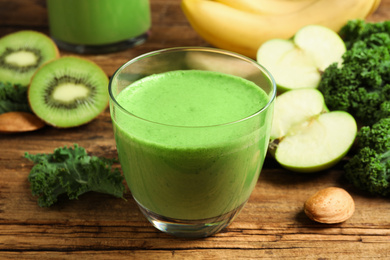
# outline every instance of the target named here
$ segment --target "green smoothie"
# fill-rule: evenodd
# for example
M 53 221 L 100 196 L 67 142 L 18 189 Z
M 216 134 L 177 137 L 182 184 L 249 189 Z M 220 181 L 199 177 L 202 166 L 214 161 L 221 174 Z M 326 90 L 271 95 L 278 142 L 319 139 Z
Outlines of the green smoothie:
M 145 33 L 149 30 L 151 23 L 149 0 L 47 0 L 47 4 L 51 35 L 54 39 L 73 44 L 88 45 L 94 45 L 111 44 L 133 38 Z
M 185 220 L 198 220 L 216 217 L 232 211 L 244 204 L 249 197 L 257 181 L 267 149 L 272 108 L 260 115 L 252 116 L 265 107 L 269 99 L 266 93 L 254 83 L 241 78 L 221 73 L 195 70 L 175 71 L 152 75 L 135 82 L 120 92 L 115 101 L 122 107 L 114 107 L 112 114 L 115 135 L 120 162 L 127 182 L 134 198 L 145 208 L 164 217 Z

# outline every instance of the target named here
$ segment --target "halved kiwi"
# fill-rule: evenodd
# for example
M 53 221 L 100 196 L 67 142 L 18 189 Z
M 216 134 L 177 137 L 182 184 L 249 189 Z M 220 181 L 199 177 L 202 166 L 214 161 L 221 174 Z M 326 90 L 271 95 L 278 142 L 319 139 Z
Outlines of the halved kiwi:
M 65 56 L 49 62 L 40 67 L 36 72 L 31 81 L 28 91 L 28 98 L 31 109 L 35 114 L 48 124 L 60 128 L 65 128 L 78 126 L 87 123 L 99 115 L 108 105 L 108 76 L 98 65 L 91 61 L 83 58 L 72 56 Z
M 39 32 L 27 30 L 23 30 L 3 36 L 0 40 L 0 77 L 1 81 L 15 84 L 19 84 L 23 86 L 28 86 L 32 76 L 41 65 L 48 61 L 59 57 L 59 52 L 58 48 L 52 39 L 45 35 Z

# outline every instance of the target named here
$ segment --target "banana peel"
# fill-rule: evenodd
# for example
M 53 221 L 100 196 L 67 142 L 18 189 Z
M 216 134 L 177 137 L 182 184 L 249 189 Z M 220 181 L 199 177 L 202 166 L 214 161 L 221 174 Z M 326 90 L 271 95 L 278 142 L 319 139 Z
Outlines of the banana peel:
M 298 11 L 306 7 L 317 0 L 215 0 L 215 1 L 229 6 L 236 9 L 252 13 L 267 15 L 280 15 Z
M 374 2 L 372 6 L 370 11 L 369 12 L 366 17 L 367 17 L 374 13 L 378 8 L 381 2 L 381 0 L 374 0 Z
M 312 24 L 316 24 L 325 26 L 337 32 L 350 20 L 355 19 L 364 19 L 377 9 L 381 0 L 311 0 L 310 4 L 305 5 L 286 13 L 266 14 L 256 11 L 248 12 L 248 4 L 248 0 L 236 0 L 235 7 L 230 6 L 234 1 L 222 0 L 182 0 L 181 5 L 183 11 L 193 29 L 206 41 L 215 47 L 235 52 L 249 57 L 255 59 L 258 48 L 266 41 L 274 38 L 287 39 L 291 38 L 298 30 L 304 26 Z M 283 3 L 288 2 L 299 4 L 305 3 L 304 0 L 268 0 L 267 2 L 280 3 L 280 9 L 283 9 Z M 259 1 L 264 4 L 268 3 L 263 0 L 250 0 L 253 1 Z M 238 10 L 238 4 L 242 4 Z

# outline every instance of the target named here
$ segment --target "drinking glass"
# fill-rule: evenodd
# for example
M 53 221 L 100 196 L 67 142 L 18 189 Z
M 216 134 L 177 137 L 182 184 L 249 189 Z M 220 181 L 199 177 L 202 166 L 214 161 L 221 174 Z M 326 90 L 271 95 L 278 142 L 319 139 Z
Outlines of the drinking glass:
M 138 45 L 142 43 L 147 39 L 151 25 L 151 18 L 149 0 L 47 0 L 47 5 L 50 35 L 56 43 L 61 49 L 77 53 L 105 53 L 118 51 Z
M 257 182 L 267 151 L 271 126 L 276 88 L 274 80 L 268 71 L 258 63 L 244 56 L 220 49 L 201 47 L 179 47 L 150 52 L 128 61 L 115 72 L 109 83 L 110 109 L 118 155 L 123 173 L 132 195 L 145 217 L 159 230 L 179 237 L 196 238 L 213 235 L 229 225 L 245 205 Z M 235 76 L 244 79 L 263 91 L 264 102 L 258 102 L 255 112 L 233 122 L 211 125 L 184 126 L 148 120 L 123 108 L 127 105 L 117 99 L 123 90 L 131 87 L 133 83 L 149 76 L 179 70 L 195 70 L 221 73 Z M 146 95 L 145 102 L 153 102 Z M 212 82 L 209 88 L 214 88 Z

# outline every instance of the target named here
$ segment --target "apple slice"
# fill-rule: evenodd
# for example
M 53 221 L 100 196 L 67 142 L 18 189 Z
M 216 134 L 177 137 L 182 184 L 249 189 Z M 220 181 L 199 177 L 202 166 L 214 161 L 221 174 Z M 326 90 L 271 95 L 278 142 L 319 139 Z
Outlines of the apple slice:
M 351 147 L 355 139 L 357 132 L 357 125 L 355 120 L 349 113 L 342 111 L 333 111 L 329 112 L 325 105 L 322 94 L 317 89 L 298 89 L 285 92 L 277 97 L 275 103 L 275 110 L 271 134 L 271 139 L 269 147 L 270 152 L 283 168 L 298 172 L 315 172 L 324 170 L 333 166 L 341 160 L 347 153 Z
M 325 104 L 324 98 L 321 92 L 315 89 L 297 89 L 297 90 L 284 93 L 278 96 L 275 101 L 274 112 L 270 139 L 279 139 L 285 136 L 290 131 L 290 129 L 307 121 L 313 117 L 328 111 L 328 109 Z M 301 100 L 304 102 L 298 102 L 295 100 Z
M 339 35 L 332 30 L 326 27 L 318 25 L 309 25 L 302 28 L 294 35 L 292 39 L 272 39 L 262 44 L 258 50 L 257 55 L 257 61 L 270 71 L 273 76 L 278 87 L 279 92 L 283 92 L 289 90 L 301 88 L 317 88 L 321 78 L 321 73 L 331 64 L 335 62 L 342 64 L 342 56 L 346 50 L 345 44 Z

